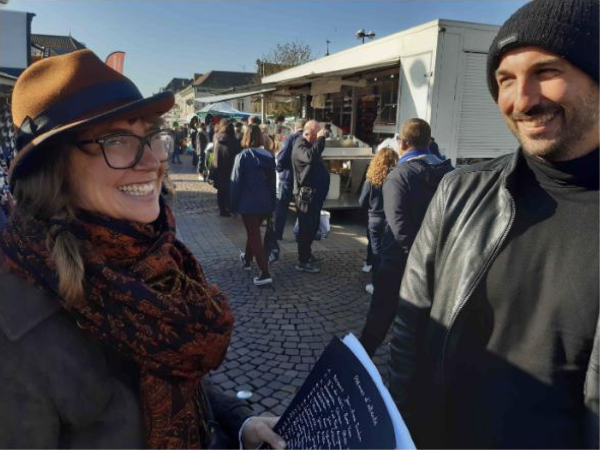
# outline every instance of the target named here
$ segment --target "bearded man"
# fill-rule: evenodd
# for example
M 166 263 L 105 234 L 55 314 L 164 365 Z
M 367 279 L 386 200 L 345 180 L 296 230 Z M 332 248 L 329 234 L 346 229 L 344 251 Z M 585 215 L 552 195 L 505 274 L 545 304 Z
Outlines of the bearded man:
M 442 180 L 411 251 L 400 291 L 401 301 L 394 324 L 389 363 L 391 393 L 409 425 L 418 447 L 455 448 L 598 448 L 598 314 L 598 239 L 599 235 L 598 192 L 599 153 L 598 96 L 598 0 L 534 0 L 523 6 L 502 26 L 489 51 L 487 71 L 489 87 L 503 117 L 521 145 L 515 154 L 452 172 Z

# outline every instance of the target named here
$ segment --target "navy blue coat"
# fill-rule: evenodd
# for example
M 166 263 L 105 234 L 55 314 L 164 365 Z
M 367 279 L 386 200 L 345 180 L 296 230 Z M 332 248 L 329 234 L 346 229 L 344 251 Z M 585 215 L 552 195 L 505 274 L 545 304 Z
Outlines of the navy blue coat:
M 362 208 L 368 209 L 369 217 L 385 218 L 383 202 L 383 195 L 382 186 L 373 186 L 369 180 L 365 180 L 359 199 L 359 203 Z
M 430 154 L 421 158 L 414 158 L 398 164 L 387 176 L 383 185 L 383 205 L 387 223 L 383 238 L 381 256 L 382 266 L 393 267 L 398 273 L 403 274 L 410 249 L 419 230 L 429 204 L 438 185 L 444 175 L 453 169 L 450 160 L 442 161 L 438 158 Z
M 231 177 L 231 186 L 230 211 L 245 215 L 268 215 L 275 209 L 276 195 L 275 170 L 275 159 L 273 155 L 262 147 L 257 149 L 246 149 L 236 156 Z

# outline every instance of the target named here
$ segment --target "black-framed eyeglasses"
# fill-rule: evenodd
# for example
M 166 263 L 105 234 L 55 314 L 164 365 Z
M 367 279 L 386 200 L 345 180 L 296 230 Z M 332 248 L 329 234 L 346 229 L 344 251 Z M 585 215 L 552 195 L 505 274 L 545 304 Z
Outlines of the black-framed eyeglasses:
M 77 141 L 77 145 L 94 144 L 98 144 L 102 151 L 105 160 L 108 166 L 114 169 L 128 169 L 135 166 L 141 160 L 146 145 L 148 146 L 155 157 L 161 162 L 165 162 L 169 160 L 175 148 L 175 132 L 170 129 L 161 129 L 152 132 L 143 137 L 138 136 L 130 133 L 119 133 L 111 134 L 97 139 Z

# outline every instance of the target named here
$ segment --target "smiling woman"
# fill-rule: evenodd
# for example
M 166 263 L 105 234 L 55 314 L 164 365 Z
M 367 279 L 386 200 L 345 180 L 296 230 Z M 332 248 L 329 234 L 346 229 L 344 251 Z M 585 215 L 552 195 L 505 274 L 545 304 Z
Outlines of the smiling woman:
M 78 142 L 79 151 L 72 152 L 69 163 L 70 172 L 77 175 L 70 181 L 74 196 L 73 201 L 77 207 L 89 210 L 114 218 L 146 223 L 156 220 L 159 214 L 159 195 L 166 168 L 166 164 L 174 147 L 175 137 L 172 130 L 156 130 L 157 119 L 149 118 L 123 120 L 97 125 L 81 133 L 81 138 Z M 101 139 L 93 138 L 97 136 L 107 136 Z
M 176 237 L 174 216 L 159 196 L 175 138 L 172 130 L 161 128 L 161 116 L 173 106 L 173 96 L 169 91 L 144 99 L 130 80 L 109 68 L 89 50 L 44 59 L 25 70 L 16 83 L 13 96 L 13 120 L 19 128 L 17 139 L 18 153 L 11 167 L 10 182 L 17 204 L 0 239 L 0 335 L 0 418 L 0 448 L 112 447 L 129 448 L 223 448 L 237 444 L 238 432 L 246 446 L 256 447 L 265 440 L 275 447 L 282 445 L 271 429 L 276 419 L 258 418 L 248 421 L 252 411 L 247 403 L 228 398 L 202 378 L 223 361 L 234 322 L 226 297 L 215 285 L 209 285 L 197 260 Z

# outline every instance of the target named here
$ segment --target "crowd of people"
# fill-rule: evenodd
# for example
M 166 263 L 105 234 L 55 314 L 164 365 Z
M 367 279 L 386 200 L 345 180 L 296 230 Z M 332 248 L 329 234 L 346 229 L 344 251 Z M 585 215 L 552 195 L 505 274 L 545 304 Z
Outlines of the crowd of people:
M 274 219 L 275 238 L 282 238 L 290 201 L 295 203 L 299 222 L 297 271 L 318 274 L 321 268 L 311 248 L 330 181 L 323 155 L 328 131 L 313 120 L 298 120 L 281 145 L 255 116 L 246 125 L 207 116 L 184 127 L 167 127 L 162 117 L 175 103 L 169 91 L 144 99 L 130 79 L 111 69 L 88 49 L 40 60 L 22 73 L 14 87 L 11 118 L 17 131 L 14 152 L 1 160 L 0 183 L 0 448 L 229 448 L 286 447 L 273 428 L 278 418 L 254 416 L 248 402 L 227 396 L 205 378 L 223 362 L 235 321 L 225 293 L 207 281 L 200 263 L 175 235 L 175 217 L 160 193 L 170 163 L 179 164 L 181 152 L 191 146 L 199 176 L 214 179 L 221 216 L 241 215 L 248 241 L 239 259 L 245 271 L 258 266 L 255 286 L 273 284 L 260 226 Z M 491 95 L 520 146 L 513 154 L 457 170 L 435 150 L 428 122 L 417 117 L 403 122 L 396 138 L 380 147 L 367 172 L 360 203 L 368 210 L 368 231 L 372 256 L 372 299 L 360 341 L 372 357 L 391 327 L 388 368 L 390 391 L 418 448 L 598 448 L 599 444 L 599 135 L 598 0 L 531 0 L 501 26 L 488 54 L 487 81 Z

